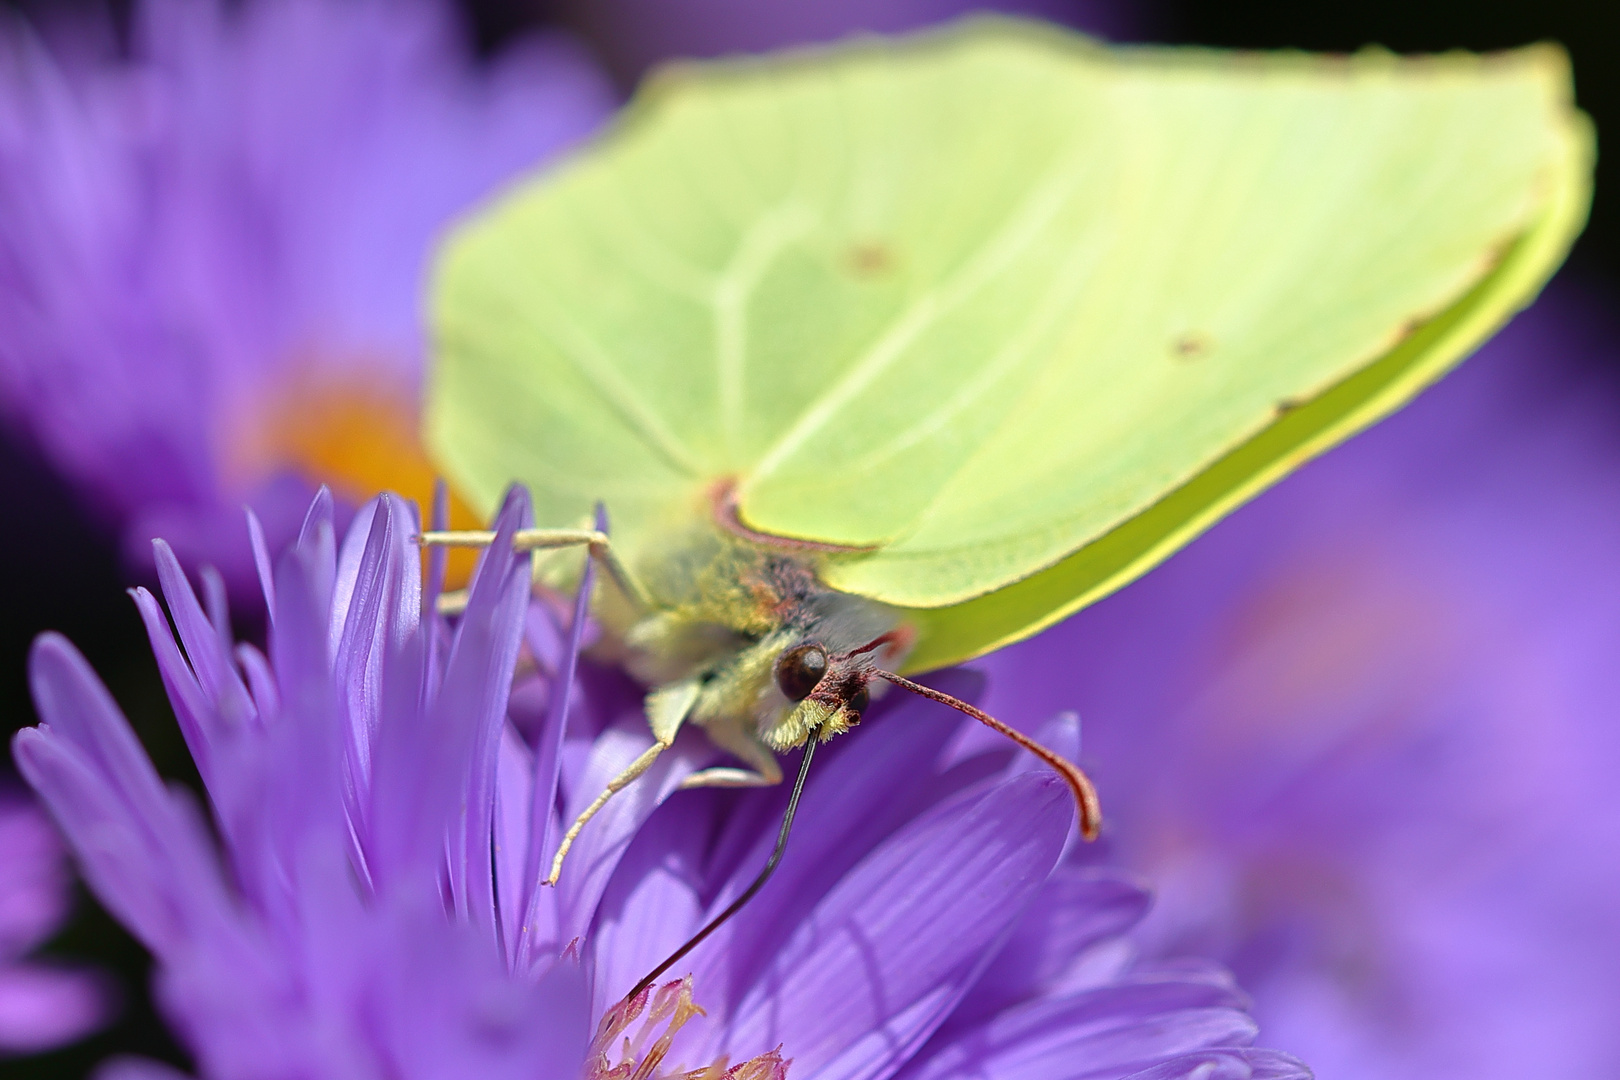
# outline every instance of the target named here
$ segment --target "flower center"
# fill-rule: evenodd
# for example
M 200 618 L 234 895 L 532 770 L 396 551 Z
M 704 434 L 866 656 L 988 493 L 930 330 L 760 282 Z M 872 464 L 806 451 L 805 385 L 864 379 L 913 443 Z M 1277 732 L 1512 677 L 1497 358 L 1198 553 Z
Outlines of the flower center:
M 396 376 L 379 370 L 332 371 L 329 366 L 307 368 L 282 382 L 253 403 L 246 418 L 224 434 L 226 476 L 244 486 L 282 469 L 293 469 L 358 504 L 386 490 L 416 501 L 426 515 L 430 511 L 437 472 L 420 444 L 418 393 Z M 450 528 L 479 528 L 483 521 L 452 490 L 450 502 Z M 452 585 L 467 581 L 477 553 L 460 549 L 450 553 L 449 579 Z
M 614 1006 L 606 1013 L 588 1052 L 584 1080 L 785 1080 L 791 1059 L 782 1059 L 781 1046 L 731 1067 L 724 1056 L 705 1067 L 687 1071 L 664 1072 L 661 1067 L 679 1030 L 693 1017 L 707 1015 L 693 1000 L 691 980 L 689 976 L 643 992 Z

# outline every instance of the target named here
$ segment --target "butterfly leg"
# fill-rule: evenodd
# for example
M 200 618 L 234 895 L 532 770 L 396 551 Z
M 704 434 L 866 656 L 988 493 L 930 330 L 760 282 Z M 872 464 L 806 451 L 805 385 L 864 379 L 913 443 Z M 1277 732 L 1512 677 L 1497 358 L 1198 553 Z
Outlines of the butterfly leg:
M 732 723 L 714 722 L 704 726 L 705 733 L 714 744 L 747 764 L 752 768 L 714 767 L 701 770 L 686 777 L 680 785 L 682 789 L 710 787 L 757 787 L 777 785 L 784 778 L 774 753 L 740 725 Z
M 654 737 L 654 743 L 608 783 L 605 789 L 577 817 L 563 838 L 555 855 L 545 885 L 557 884 L 565 857 L 581 830 L 606 804 L 613 796 L 640 777 L 655 762 L 659 755 L 673 744 L 680 728 L 695 704 L 701 691 L 701 684 L 696 678 L 670 684 L 648 694 L 646 705 L 648 721 Z
M 554 886 L 559 878 L 565 857 L 581 830 L 606 804 L 618 792 L 640 777 L 668 747 L 666 743 L 655 741 L 653 745 L 610 781 L 606 787 L 585 810 L 580 813 L 568 830 L 559 846 L 544 884 Z
M 583 546 L 624 595 L 642 611 L 650 611 L 656 606 L 645 588 L 618 556 L 607 534 L 587 529 L 535 529 L 518 530 L 514 535 L 514 551 L 526 552 Z M 490 546 L 496 533 L 488 530 L 423 531 L 418 542 L 425 546 L 466 547 L 479 548 Z M 440 600 L 439 613 L 450 615 L 464 610 L 466 599 L 465 592 L 446 593 Z

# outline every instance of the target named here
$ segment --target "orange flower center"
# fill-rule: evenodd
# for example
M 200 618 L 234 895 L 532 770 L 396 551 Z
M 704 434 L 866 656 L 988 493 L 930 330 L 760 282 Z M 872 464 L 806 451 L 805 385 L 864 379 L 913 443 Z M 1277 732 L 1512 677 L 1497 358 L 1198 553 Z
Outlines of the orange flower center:
M 437 472 L 424 451 L 419 435 L 419 404 L 416 392 L 393 375 L 374 370 L 333 370 L 312 365 L 303 372 L 281 382 L 267 397 L 259 399 L 224 435 L 226 477 L 242 486 L 289 467 L 354 503 L 361 503 L 386 490 L 417 502 L 426 517 L 430 513 Z M 451 551 L 447 587 L 465 585 L 477 555 L 464 549 Z M 450 500 L 450 528 L 479 528 L 482 519 L 452 490 Z

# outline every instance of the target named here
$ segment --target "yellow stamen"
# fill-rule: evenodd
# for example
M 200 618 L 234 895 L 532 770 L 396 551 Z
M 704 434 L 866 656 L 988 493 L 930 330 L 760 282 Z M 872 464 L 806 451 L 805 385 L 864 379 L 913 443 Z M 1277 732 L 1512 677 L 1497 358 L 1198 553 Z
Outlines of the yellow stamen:
M 791 1060 L 781 1058 L 781 1046 L 731 1067 L 724 1057 L 705 1067 L 689 1071 L 666 1072 L 659 1070 L 678 1032 L 691 1018 L 707 1015 L 693 1000 L 691 976 L 648 989 L 616 1004 L 604 1016 L 586 1056 L 585 1080 L 784 1080 Z M 626 1034 L 639 1018 L 641 1026 L 631 1034 Z

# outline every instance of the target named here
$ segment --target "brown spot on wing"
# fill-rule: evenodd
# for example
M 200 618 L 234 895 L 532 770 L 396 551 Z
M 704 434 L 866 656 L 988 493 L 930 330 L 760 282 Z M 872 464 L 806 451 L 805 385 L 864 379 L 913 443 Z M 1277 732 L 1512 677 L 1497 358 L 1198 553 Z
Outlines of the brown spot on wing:
M 853 243 L 846 251 L 844 257 L 845 266 L 857 277 L 875 277 L 886 273 L 894 269 L 898 263 L 898 256 L 890 246 L 880 241 L 869 240 Z
M 1375 355 L 1379 356 L 1386 355 L 1401 346 L 1420 330 L 1428 321 L 1423 317 L 1414 314 L 1392 328 L 1377 348 Z
M 1214 349 L 1214 342 L 1212 336 L 1200 331 L 1187 331 L 1177 336 L 1171 343 L 1171 354 L 1179 361 L 1193 361 L 1209 355 Z
M 1289 397 L 1278 400 L 1273 407 L 1274 415 L 1279 418 L 1307 404 L 1309 399 Z

